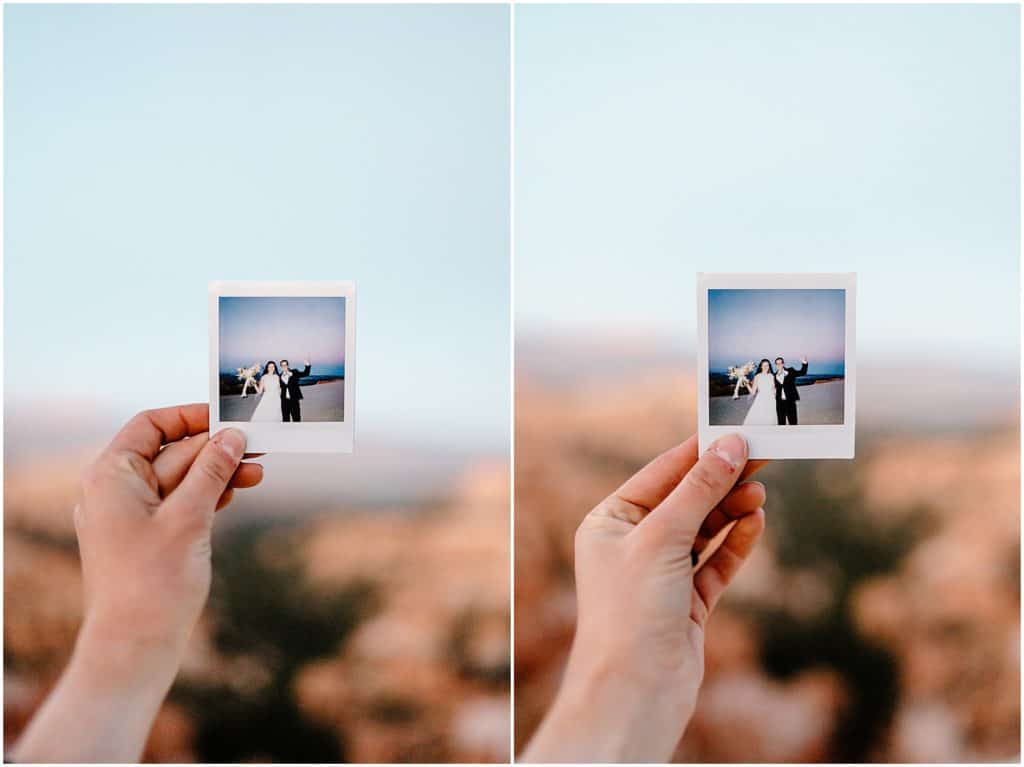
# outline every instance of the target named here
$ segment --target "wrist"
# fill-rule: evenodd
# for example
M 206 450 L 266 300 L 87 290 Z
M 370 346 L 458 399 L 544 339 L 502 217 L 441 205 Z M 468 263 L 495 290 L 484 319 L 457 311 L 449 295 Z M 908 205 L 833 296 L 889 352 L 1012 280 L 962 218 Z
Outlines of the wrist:
M 114 626 L 104 621 L 87 617 L 78 635 L 69 670 L 77 680 L 93 689 L 115 691 L 121 694 L 129 694 L 136 690 L 159 694 L 162 699 L 177 673 L 183 651 L 178 642 L 169 639 L 125 634 L 124 626 Z
M 524 761 L 549 762 L 655 763 L 669 761 L 695 707 L 693 697 L 672 674 L 648 675 L 638 671 L 636 661 L 616 661 L 610 657 L 598 658 L 574 648 L 564 675 L 562 685 L 546 719 L 524 755 Z
M 79 633 L 71 660 L 61 679 L 16 746 L 16 760 L 26 762 L 78 763 L 89 762 L 126 763 L 139 761 L 153 721 L 175 677 L 180 655 L 171 644 L 127 639 L 106 630 L 102 624 L 88 618 Z

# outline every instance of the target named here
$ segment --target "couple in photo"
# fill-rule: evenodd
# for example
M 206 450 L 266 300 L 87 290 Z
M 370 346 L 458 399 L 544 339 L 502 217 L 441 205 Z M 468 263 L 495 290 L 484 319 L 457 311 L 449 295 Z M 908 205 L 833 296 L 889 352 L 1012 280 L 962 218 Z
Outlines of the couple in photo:
M 775 369 L 767 358 L 761 359 L 758 372 L 747 386 L 751 394 L 752 402 L 742 425 L 798 425 L 797 404 L 800 398 L 796 384 L 797 377 L 808 374 L 808 362 L 803 358 L 801 368 L 786 367 L 784 359 L 780 357 L 775 359 Z
M 311 364 L 309 360 L 304 361 L 304 368 L 300 371 L 291 370 L 287 359 L 281 359 L 280 364 L 280 374 L 276 363 L 272 360 L 267 362 L 258 381 L 255 380 L 256 366 L 238 371 L 240 376 L 244 381 L 241 397 L 246 398 L 251 384 L 257 394 L 263 395 L 252 415 L 251 421 L 256 422 L 280 421 L 287 422 L 301 422 L 301 401 L 303 397 L 299 383 L 300 379 L 309 375 L 311 371 Z

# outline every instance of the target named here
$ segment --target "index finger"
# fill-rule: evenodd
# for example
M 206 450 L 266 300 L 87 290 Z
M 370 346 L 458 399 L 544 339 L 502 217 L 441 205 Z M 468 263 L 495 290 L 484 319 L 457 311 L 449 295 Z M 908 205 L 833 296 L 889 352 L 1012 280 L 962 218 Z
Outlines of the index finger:
M 151 410 L 140 412 L 129 421 L 113 439 L 107 449 L 114 451 L 128 451 L 136 453 L 151 461 L 155 458 L 162 445 L 207 431 L 209 414 L 208 406 L 205 402 Z
M 656 457 L 620 486 L 612 495 L 648 512 L 663 501 L 678 484 L 697 461 L 697 435 L 692 435 L 689 439 Z
M 693 435 L 684 442 L 659 455 L 622 484 L 613 494 L 617 498 L 648 512 L 663 501 L 697 462 L 698 439 L 697 435 Z M 738 481 L 746 479 L 767 464 L 768 460 L 756 460 L 747 462 Z

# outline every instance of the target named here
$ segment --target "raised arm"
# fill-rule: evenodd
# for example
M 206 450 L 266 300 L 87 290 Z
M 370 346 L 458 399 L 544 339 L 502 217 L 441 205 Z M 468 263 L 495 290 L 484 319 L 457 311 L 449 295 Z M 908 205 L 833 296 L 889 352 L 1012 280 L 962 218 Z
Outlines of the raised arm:
M 85 614 L 70 661 L 61 678 L 12 751 L 13 761 L 32 763 L 126 763 L 140 760 L 151 725 L 178 671 L 190 635 L 206 602 L 211 580 L 210 542 L 214 511 L 229 502 L 233 489 L 255 486 L 262 477 L 262 468 L 240 462 L 245 448 L 245 434 L 230 428 L 209 437 L 207 404 L 196 404 L 144 412 L 130 421 L 85 472 L 74 518 L 83 572 Z
M 746 442 L 739 435 L 726 435 L 699 457 L 695 437 L 656 458 L 587 515 L 575 535 L 576 633 L 558 693 L 542 724 L 518 761 L 540 763 L 652 763 L 669 761 L 693 713 L 704 672 L 705 622 L 752 549 L 764 528 L 766 492 L 761 483 L 741 481 L 760 464 L 748 462 Z
M 808 370 L 808 362 L 806 359 L 802 359 L 802 366 L 796 374 L 798 376 L 802 376 L 807 374 Z

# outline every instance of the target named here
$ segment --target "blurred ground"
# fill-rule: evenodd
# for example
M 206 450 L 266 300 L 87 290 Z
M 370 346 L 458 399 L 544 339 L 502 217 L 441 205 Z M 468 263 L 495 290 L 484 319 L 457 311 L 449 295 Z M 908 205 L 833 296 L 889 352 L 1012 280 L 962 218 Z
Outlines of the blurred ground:
M 679 762 L 879 761 L 960 762 L 1016 760 L 1020 744 L 1019 593 L 1019 388 L 979 382 L 969 396 L 938 384 L 935 388 L 899 386 L 896 368 L 861 358 L 857 458 L 853 461 L 790 461 L 771 464 L 758 475 L 768 488 L 766 538 L 712 618 L 707 632 L 706 674 L 696 713 L 675 754 Z M 515 739 L 517 752 L 527 743 L 557 688 L 574 630 L 573 533 L 584 513 L 642 465 L 695 430 L 695 378 L 677 356 L 652 343 L 551 345 L 517 342 L 515 574 Z M 992 378 L 1004 382 L 1018 378 L 1011 370 Z M 629 375 L 608 375 L 626 365 Z
M 682 761 L 987 761 L 1016 759 L 1019 748 L 1019 389 L 1014 375 L 973 376 L 969 392 L 948 374 L 929 387 L 897 386 L 898 369 L 860 360 L 857 460 L 775 463 L 759 474 L 769 489 L 767 538 L 712 620 L 708 633 L 707 676 L 697 712 L 675 756 Z M 502 761 L 508 758 L 508 477 L 505 463 L 362 442 L 357 453 L 335 463 L 267 456 L 267 487 L 239 498 L 217 523 L 214 592 L 180 677 L 158 719 L 146 753 L 151 761 Z M 519 348 L 517 383 L 516 652 L 516 747 L 524 745 L 555 691 L 573 631 L 572 535 L 583 514 L 640 465 L 693 430 L 694 377 L 678 364 L 686 355 L 631 343 L 623 347 Z M 5 744 L 14 741 L 65 663 L 81 618 L 80 583 L 70 516 L 79 469 L 120 420 L 82 402 L 69 413 L 48 411 L 61 428 L 52 431 L 42 412 L 8 407 L 5 416 Z
M 214 538 L 214 586 L 183 669 L 159 715 L 146 750 L 147 761 L 270 762 L 502 762 L 508 760 L 509 706 L 509 477 L 506 461 L 479 457 L 422 455 L 423 450 L 366 445 L 363 454 L 314 463 L 265 457 L 269 487 L 243 493 L 219 516 Z M 45 452 L 35 444 L 50 429 L 42 415 L 28 422 L 10 409 L 5 426 L 4 747 L 14 742 L 67 661 L 81 617 L 81 585 L 71 515 L 80 469 L 113 428 L 94 406 L 80 412 L 96 416 L 64 443 L 54 438 Z M 367 475 L 347 493 L 344 478 L 355 472 Z

